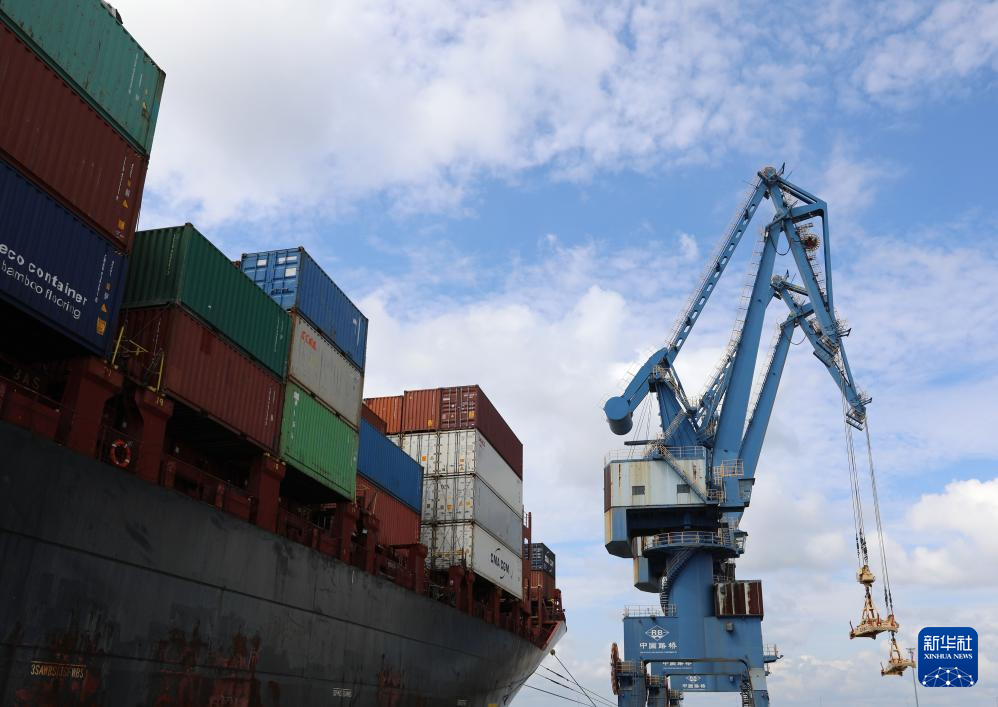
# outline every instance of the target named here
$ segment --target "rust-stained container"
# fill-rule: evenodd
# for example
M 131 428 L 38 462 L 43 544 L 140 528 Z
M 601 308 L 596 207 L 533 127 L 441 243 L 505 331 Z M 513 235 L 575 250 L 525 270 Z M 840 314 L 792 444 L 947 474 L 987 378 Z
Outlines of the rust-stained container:
M 167 395 L 208 416 L 267 451 L 275 451 L 281 426 L 284 391 L 281 381 L 268 370 L 177 305 L 164 307 L 126 310 L 121 316 L 127 339 L 138 344 L 149 353 L 123 359 L 128 376 L 145 385 L 156 386 L 162 362 L 162 377 L 158 387 Z
M 398 434 L 401 430 L 401 424 L 403 396 L 388 396 L 384 397 L 368 398 L 364 399 L 364 404 L 368 406 L 372 412 L 384 421 L 386 434 Z
M 379 542 L 384 545 L 405 545 L 419 542 L 420 532 L 420 514 L 364 476 L 358 473 L 356 483 L 357 503 L 372 512 L 379 519 Z
M 757 580 L 745 581 L 722 582 L 715 585 L 715 612 L 717 616 L 753 616 L 764 617 L 761 581 Z
M 541 594 L 541 596 L 548 598 L 554 596 L 555 584 L 555 577 L 543 570 L 535 570 L 531 569 L 529 573 L 529 587 Z
M 364 402 L 361 409 L 361 417 L 363 421 L 365 421 L 381 434 L 384 435 L 388 434 L 387 429 L 387 423 L 379 416 Z
M 139 152 L 5 25 L 0 24 L 0 151 L 39 184 L 125 252 L 130 250 L 135 231 L 149 158 Z
M 479 386 L 475 385 L 440 389 L 439 430 L 478 429 L 494 447 L 520 478 L 523 473 L 523 447 L 521 442 Z
M 426 389 L 428 390 L 404 391 L 401 416 L 401 432 L 416 432 L 433 431 L 439 429 L 440 397 L 441 389 Z
M 165 77 L 163 72 L 125 29 L 121 17 L 107 2 L 92 0 L 0 0 L 0 20 L 10 25 L 56 70 L 97 108 L 146 155 L 150 153 Z

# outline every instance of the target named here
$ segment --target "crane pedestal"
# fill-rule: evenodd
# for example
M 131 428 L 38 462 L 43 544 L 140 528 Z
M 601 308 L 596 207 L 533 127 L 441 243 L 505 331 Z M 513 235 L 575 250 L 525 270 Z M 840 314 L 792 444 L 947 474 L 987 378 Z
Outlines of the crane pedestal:
M 736 582 L 714 583 L 712 556 L 706 553 L 698 553 L 687 561 L 672 590 L 671 615 L 665 615 L 655 607 L 636 607 L 625 610 L 623 658 L 617 662 L 618 702 L 619 707 L 646 707 L 678 704 L 684 693 L 729 692 L 743 694 L 743 704 L 768 707 L 769 699 L 766 684 L 766 665 L 768 656 L 764 655 L 761 631 L 761 605 L 746 601 L 737 607 L 725 600 L 725 587 L 747 583 Z

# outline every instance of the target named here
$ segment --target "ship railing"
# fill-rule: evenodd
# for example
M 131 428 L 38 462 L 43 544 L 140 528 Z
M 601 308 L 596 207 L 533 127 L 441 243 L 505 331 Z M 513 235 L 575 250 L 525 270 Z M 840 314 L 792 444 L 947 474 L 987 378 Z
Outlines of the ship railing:
M 225 480 L 211 474 L 189 463 L 170 455 L 164 455 L 161 467 L 161 484 L 168 488 L 172 488 L 190 497 L 212 505 L 247 521 L 251 520 L 254 514 L 255 506 L 254 499 L 243 489 Z
M 62 407 L 59 403 L 26 386 L 4 377 L 0 377 L 0 420 L 10 423 L 49 439 L 54 439 L 58 430 L 60 414 Z

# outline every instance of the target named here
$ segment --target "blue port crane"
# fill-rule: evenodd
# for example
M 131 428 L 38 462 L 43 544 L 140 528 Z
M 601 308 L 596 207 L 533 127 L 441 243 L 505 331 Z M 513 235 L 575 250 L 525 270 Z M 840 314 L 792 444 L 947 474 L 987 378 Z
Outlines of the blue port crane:
M 606 400 L 604 412 L 611 431 L 622 436 L 632 431 L 635 411 L 651 392 L 656 396 L 662 431 L 653 439 L 630 440 L 626 451 L 610 454 L 604 467 L 605 543 L 609 554 L 632 560 L 635 587 L 659 595 L 658 605 L 625 609 L 623 655 L 615 643 L 611 655 L 612 685 L 620 707 L 678 706 L 686 693 L 731 692 L 740 694 L 743 705 L 768 706 L 767 666 L 781 657 L 775 647 L 764 647 L 761 628 L 763 614 L 761 582 L 736 580 L 735 561 L 744 552 L 747 533 L 739 528 L 743 513 L 750 504 L 757 466 L 792 339 L 798 328 L 842 395 L 861 582 L 867 595 L 861 622 L 851 630 L 850 637 L 871 637 L 888 630 L 892 635 L 891 661 L 882 674 L 900 674 L 911 662 L 902 660 L 893 637 L 896 630 L 882 541 L 880 547 L 889 617 L 880 619 L 870 590 L 875 579 L 869 565 L 852 432 L 866 430 L 868 397 L 857 388 L 842 341 L 851 331 L 835 312 L 826 202 L 784 179 L 783 169 L 763 168 L 720 242 L 664 347 L 652 354 L 619 395 Z M 771 201 L 775 216 L 761 232 L 750 266 L 750 278 L 730 340 L 701 397 L 690 400 L 673 366 L 763 200 Z M 781 300 L 787 310 L 753 397 L 753 384 L 765 314 L 772 301 Z M 773 275 L 777 253 L 791 255 L 796 274 Z M 875 494 L 871 453 L 870 472 Z

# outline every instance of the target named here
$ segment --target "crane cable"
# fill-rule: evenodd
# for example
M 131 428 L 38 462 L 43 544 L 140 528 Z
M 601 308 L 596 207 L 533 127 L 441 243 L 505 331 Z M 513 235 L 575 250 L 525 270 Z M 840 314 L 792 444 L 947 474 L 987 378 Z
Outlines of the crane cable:
M 842 400 L 847 454 L 850 478 L 852 508 L 853 512 L 856 550 L 860 567 L 868 566 L 869 560 L 859 483 L 852 433 L 852 429 L 845 416 L 848 409 L 847 401 L 843 395 Z
M 864 426 L 866 437 L 870 478 L 880 550 L 881 565 L 884 578 L 884 597 L 888 614 L 893 614 L 893 599 L 890 584 L 886 550 L 879 503 L 878 492 L 873 461 L 871 439 L 869 424 L 869 416 L 867 415 Z
M 847 453 L 849 465 L 852 501 L 856 539 L 857 556 L 861 566 L 868 566 L 869 562 L 868 548 L 866 538 L 859 478 L 851 427 L 846 420 L 845 424 Z M 869 427 L 869 414 L 864 421 L 864 426 L 871 488 L 884 589 L 884 599 L 888 614 L 893 614 L 893 599 L 890 582 L 883 528 L 879 504 L 879 498 L 872 452 L 872 445 Z M 843 395 L 842 401 L 844 411 L 848 411 L 848 403 Z

